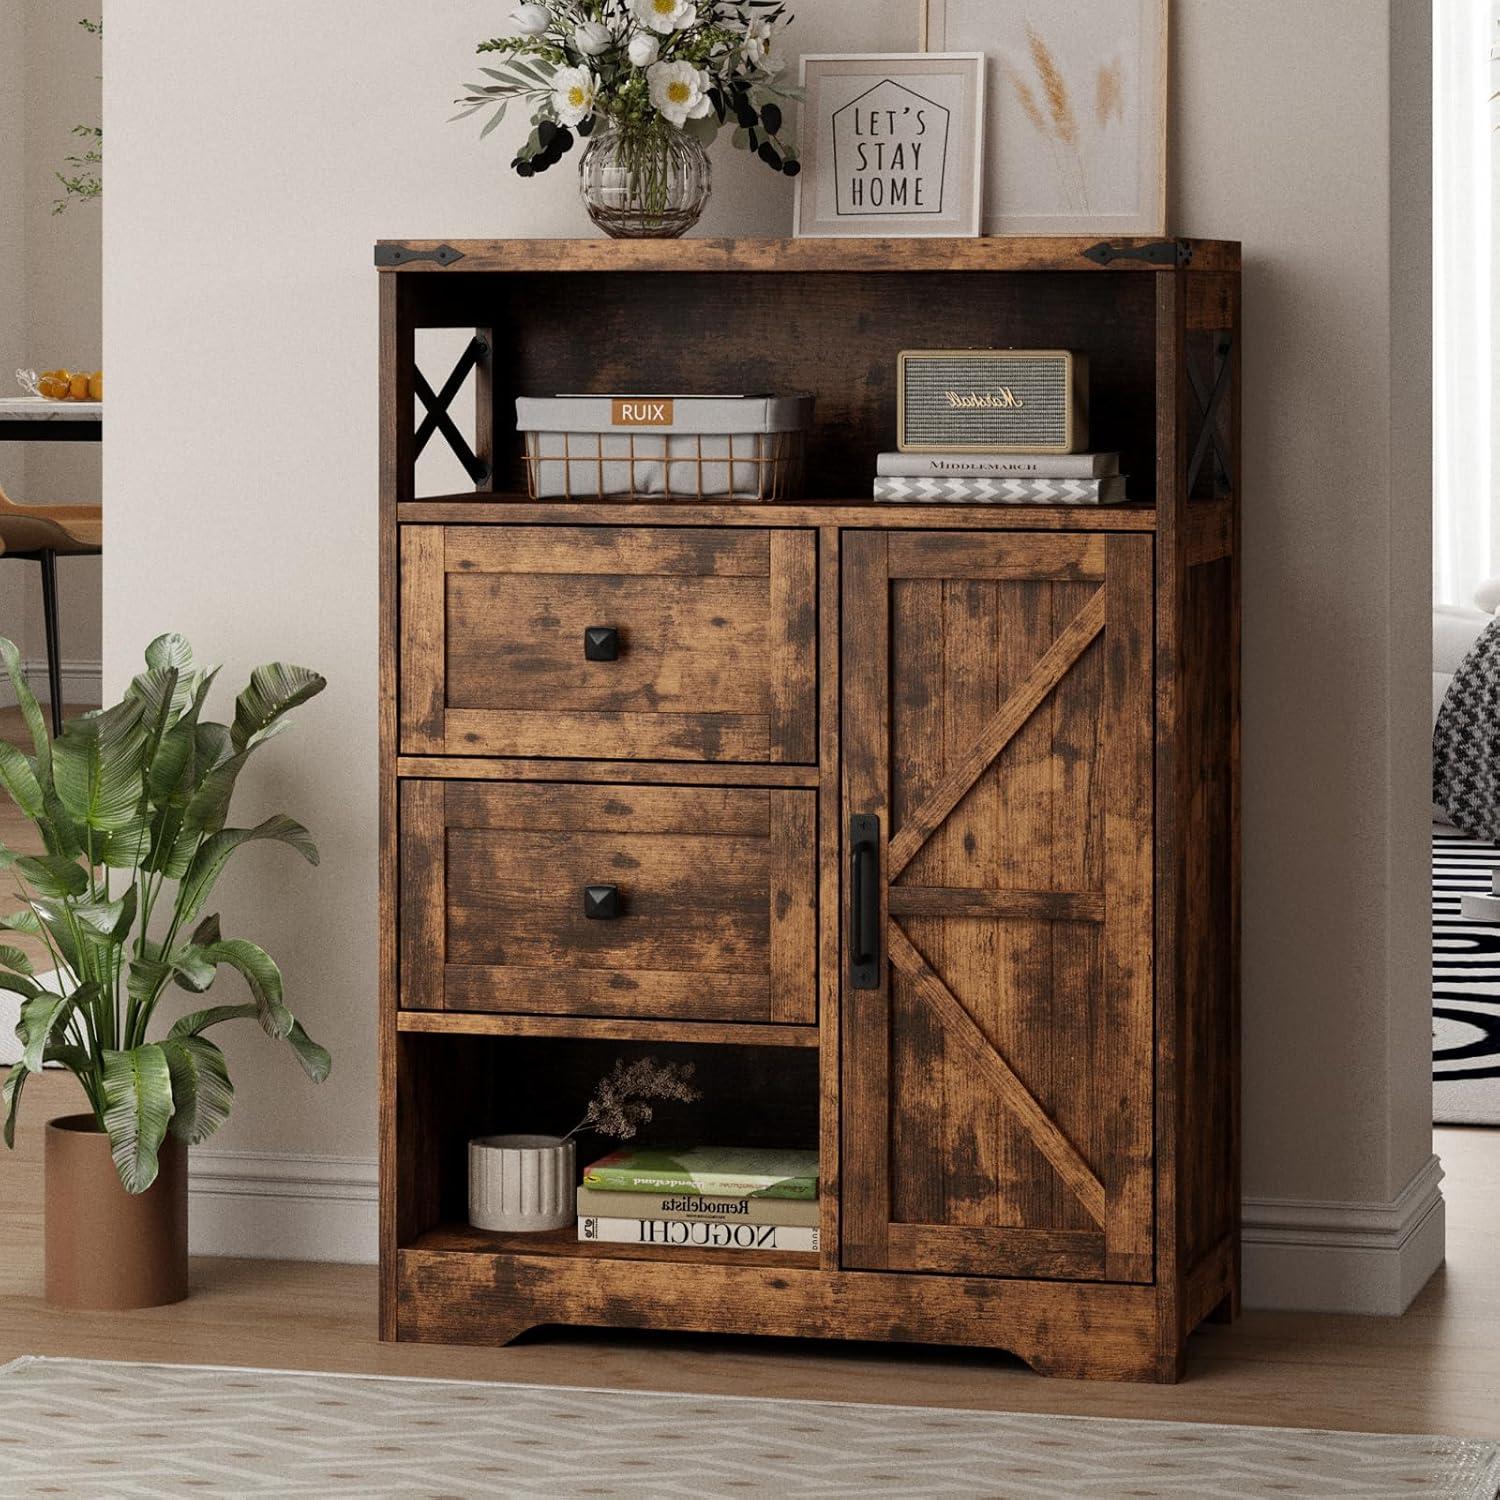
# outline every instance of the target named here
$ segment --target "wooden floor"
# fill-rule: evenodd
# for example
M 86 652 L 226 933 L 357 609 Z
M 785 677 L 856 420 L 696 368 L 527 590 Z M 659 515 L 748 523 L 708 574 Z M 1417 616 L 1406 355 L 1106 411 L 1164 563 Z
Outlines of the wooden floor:
M 26 1353 L 128 1360 L 152 1360 L 751 1395 L 764 1395 L 1342 1429 L 1500 1437 L 1500 1129 L 1440 1129 L 1435 1144 L 1447 1173 L 1448 1262 L 1401 1320 L 1249 1312 L 1234 1327 L 1210 1327 L 1192 1340 L 1187 1380 L 1174 1388 L 1045 1381 L 1006 1355 L 866 1345 L 546 1330 L 504 1349 L 383 1346 L 377 1339 L 374 1268 L 205 1258 L 194 1262 L 191 1299 L 175 1307 L 122 1314 L 66 1314 L 50 1310 L 41 1299 L 41 1122 L 76 1108 L 77 1088 L 69 1077 L 49 1075 L 28 1084 L 15 1154 L 0 1153 L 0 1363 Z M 27 830 L 7 802 L 0 812 L 0 841 L 16 848 Z M 0 735 L 18 738 L 14 712 L 0 711 Z

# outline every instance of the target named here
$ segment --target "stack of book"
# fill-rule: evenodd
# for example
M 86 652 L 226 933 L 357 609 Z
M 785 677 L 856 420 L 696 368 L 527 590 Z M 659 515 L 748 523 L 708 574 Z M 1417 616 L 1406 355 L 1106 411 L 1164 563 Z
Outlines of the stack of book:
M 1119 474 L 1119 453 L 1094 453 L 1029 455 L 951 452 L 886 452 L 878 457 L 873 499 L 886 502 L 1061 504 L 1112 504 L 1126 501 L 1126 479 Z
M 817 1151 L 740 1148 L 694 1148 L 674 1151 L 627 1148 L 616 1151 L 586 1167 L 578 1194 L 578 1239 L 586 1241 L 670 1247 L 816 1252 L 819 1248 Z

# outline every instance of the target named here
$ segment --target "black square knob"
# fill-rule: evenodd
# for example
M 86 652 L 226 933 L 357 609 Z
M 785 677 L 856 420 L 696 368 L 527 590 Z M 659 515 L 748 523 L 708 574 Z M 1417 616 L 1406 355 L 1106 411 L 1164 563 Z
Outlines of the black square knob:
M 589 885 L 584 888 L 584 917 L 593 920 L 613 920 L 620 915 L 620 900 L 617 885 Z
M 585 628 L 584 637 L 584 651 L 585 659 L 591 661 L 615 661 L 619 654 L 619 633 L 617 627 L 599 626 Z

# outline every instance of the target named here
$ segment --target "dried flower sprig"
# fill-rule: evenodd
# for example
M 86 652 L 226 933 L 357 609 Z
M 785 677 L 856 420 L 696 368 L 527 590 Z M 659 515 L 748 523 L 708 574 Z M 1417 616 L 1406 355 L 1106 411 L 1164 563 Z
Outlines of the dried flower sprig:
M 694 1065 L 664 1062 L 648 1056 L 628 1063 L 623 1059 L 617 1059 L 610 1073 L 599 1081 L 584 1116 L 562 1139 L 566 1140 L 586 1130 L 624 1140 L 634 1137 L 640 1127 L 653 1119 L 654 1111 L 648 1100 L 695 1102 L 703 1096 L 691 1081 L 695 1071 Z

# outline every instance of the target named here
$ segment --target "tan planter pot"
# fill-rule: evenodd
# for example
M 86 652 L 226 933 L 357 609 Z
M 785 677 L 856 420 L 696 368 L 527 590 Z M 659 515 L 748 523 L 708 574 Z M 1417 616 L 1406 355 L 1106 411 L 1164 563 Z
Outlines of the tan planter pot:
M 498 1135 L 474 1139 L 469 1142 L 469 1222 L 479 1229 L 510 1232 L 544 1232 L 576 1223 L 575 1143 L 544 1135 Z
M 45 1282 L 47 1303 L 64 1308 L 120 1310 L 169 1304 L 188 1295 L 187 1226 L 187 1149 L 170 1133 L 159 1151 L 159 1176 L 147 1192 L 132 1196 L 121 1186 L 111 1156 L 108 1136 L 97 1129 L 93 1115 L 71 1115 L 50 1121 L 45 1131 Z

